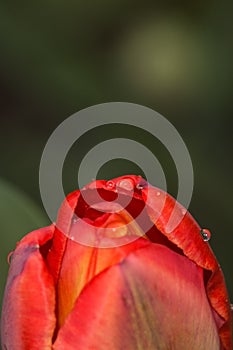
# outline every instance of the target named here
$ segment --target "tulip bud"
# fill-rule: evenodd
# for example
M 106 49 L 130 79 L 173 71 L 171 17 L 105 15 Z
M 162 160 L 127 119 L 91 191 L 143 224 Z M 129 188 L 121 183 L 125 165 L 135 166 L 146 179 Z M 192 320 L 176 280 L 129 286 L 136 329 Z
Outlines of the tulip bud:
M 216 259 L 208 243 L 209 231 L 202 229 L 188 212 L 168 194 L 150 185 L 139 176 L 126 176 L 108 181 L 94 181 L 80 191 L 76 191 L 67 196 L 59 211 L 56 224 L 30 233 L 19 242 L 12 256 L 4 298 L 1 324 L 2 344 L 3 350 L 88 350 L 152 349 L 207 350 L 231 350 L 231 311 L 223 275 Z

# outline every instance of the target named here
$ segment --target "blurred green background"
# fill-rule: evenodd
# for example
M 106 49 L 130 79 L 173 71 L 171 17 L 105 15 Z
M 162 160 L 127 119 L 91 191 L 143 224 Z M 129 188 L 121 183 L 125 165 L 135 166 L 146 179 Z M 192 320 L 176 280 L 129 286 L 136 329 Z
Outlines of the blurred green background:
M 233 301 L 232 274 L 232 200 L 233 196 L 232 181 L 233 168 L 232 159 L 233 140 L 232 136 L 233 50 L 232 38 L 233 30 L 233 1 L 169 1 L 165 2 L 120 0 L 80 1 L 47 1 L 36 2 L 14 2 L 0 1 L 0 39 L 1 53 L 0 82 L 1 124 L 0 225 L 1 229 L 0 260 L 1 273 L 0 298 L 3 292 L 7 269 L 7 255 L 14 247 L 16 242 L 27 232 L 49 223 L 40 198 L 38 179 L 39 162 L 45 143 L 55 128 L 70 115 L 83 108 L 99 103 L 114 101 L 124 101 L 145 105 L 161 113 L 176 127 L 188 147 L 194 165 L 195 185 L 190 210 L 201 226 L 209 228 L 212 233 L 211 244 L 223 269 L 230 295 Z M 77 187 L 77 167 L 82 158 L 89 149 L 99 142 L 112 137 L 130 137 L 151 149 L 161 163 L 167 178 L 169 192 L 175 196 L 177 189 L 177 175 L 172 160 L 164 147 L 149 135 L 133 127 L 109 126 L 96 129 L 83 136 L 71 149 L 64 166 L 64 187 L 67 193 Z M 132 172 L 140 173 L 141 169 L 129 162 L 117 160 L 105 165 L 99 172 L 99 177 L 106 178 Z

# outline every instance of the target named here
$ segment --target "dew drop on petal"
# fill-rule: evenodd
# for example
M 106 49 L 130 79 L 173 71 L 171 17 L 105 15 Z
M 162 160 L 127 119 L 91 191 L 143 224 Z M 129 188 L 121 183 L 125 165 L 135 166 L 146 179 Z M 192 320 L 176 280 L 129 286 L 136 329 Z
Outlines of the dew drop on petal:
M 11 262 L 14 251 L 12 251 L 8 254 L 7 259 L 7 261 L 10 266 Z
M 159 191 L 157 191 L 156 195 L 159 196 L 161 195 L 161 192 Z
M 120 187 L 125 190 L 129 191 L 133 191 L 134 187 L 134 186 L 133 182 L 129 179 L 124 179 L 120 180 L 117 184 L 118 187 Z
M 146 180 L 142 179 L 141 179 L 136 186 L 137 189 L 140 190 L 144 189 L 144 188 L 148 187 L 148 182 Z
M 113 191 L 116 187 L 115 183 L 112 181 L 107 181 L 106 185 L 107 189 L 111 189 L 109 190 L 113 189 Z
M 204 241 L 206 242 L 210 240 L 211 236 L 211 234 L 209 230 L 207 229 L 201 229 L 200 232 L 202 236 Z

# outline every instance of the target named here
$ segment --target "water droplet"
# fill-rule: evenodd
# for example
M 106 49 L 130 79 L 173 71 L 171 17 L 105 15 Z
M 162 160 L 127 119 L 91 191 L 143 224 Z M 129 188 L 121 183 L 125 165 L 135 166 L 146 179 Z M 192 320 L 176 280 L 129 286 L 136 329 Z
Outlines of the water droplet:
M 74 240 L 74 236 L 70 236 L 70 238 L 73 242 Z
M 144 188 L 148 187 L 148 182 L 146 180 L 142 179 L 141 179 L 136 186 L 137 189 L 140 190 L 144 189 Z
M 7 261 L 10 266 L 12 259 L 12 258 L 14 251 L 12 251 L 8 254 L 7 259 Z
M 133 191 L 134 187 L 134 183 L 129 179 L 122 179 L 124 180 L 120 180 L 117 184 L 117 186 L 123 188 L 125 190 L 129 191 Z
M 161 192 L 159 191 L 157 191 L 156 196 L 160 196 L 161 194 Z
M 207 229 L 201 229 L 200 232 L 202 236 L 204 241 L 206 242 L 210 240 L 211 236 L 211 234 L 209 230 Z
M 107 181 L 106 186 L 109 190 L 110 189 L 114 190 L 116 188 L 116 184 L 112 181 Z

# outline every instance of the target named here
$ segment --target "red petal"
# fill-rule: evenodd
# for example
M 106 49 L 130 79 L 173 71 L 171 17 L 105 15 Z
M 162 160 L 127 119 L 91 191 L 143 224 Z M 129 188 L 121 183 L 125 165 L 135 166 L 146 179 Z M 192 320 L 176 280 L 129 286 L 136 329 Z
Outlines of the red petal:
M 24 349 L 25 350 L 51 349 L 52 339 L 55 326 L 55 292 L 53 279 L 48 270 L 40 251 L 41 245 L 45 244 L 52 238 L 54 230 L 53 225 L 33 232 L 25 237 L 18 244 L 12 258 L 4 297 L 1 326 L 2 338 L 2 345 L 3 349 L 14 350 Z
M 194 261 L 199 266 L 207 270 L 211 271 L 211 276 L 208 281 L 206 287 L 208 297 L 213 308 L 222 319 L 224 321 L 220 323 L 219 333 L 224 349 L 228 350 L 232 348 L 231 331 L 231 316 L 229 300 L 224 278 L 220 267 L 208 243 L 204 241 L 200 233 L 200 227 L 188 211 L 183 218 L 184 207 L 177 203 L 174 198 L 159 189 L 150 187 L 142 192 L 148 204 L 147 209 L 149 216 L 156 226 L 170 241 L 178 246 L 190 260 Z M 166 230 L 166 226 L 173 211 L 177 219 L 181 218 L 181 220 L 177 226 L 168 234 Z M 161 207 L 164 204 L 162 211 L 159 216 L 156 209 Z M 160 196 L 157 195 L 158 191 L 160 192 Z
M 95 276 L 105 269 L 121 261 L 131 252 L 146 246 L 151 243 L 147 240 L 141 239 L 129 244 L 114 248 L 98 248 L 85 246 L 71 240 L 67 240 L 66 251 L 63 257 L 62 265 L 60 271 L 57 287 L 57 293 L 58 297 L 57 308 L 58 326 L 61 326 L 72 309 L 77 298 L 85 285 Z M 82 226 L 83 222 L 80 219 L 80 231 Z
M 204 349 L 219 350 L 219 339 L 215 323 L 210 306 L 206 297 L 201 267 L 199 268 L 185 257 L 173 252 L 166 247 L 156 244 L 151 245 L 130 254 L 121 264 L 113 266 L 99 275 L 84 289 L 76 303 L 75 307 L 60 330 L 56 341 L 53 347 L 54 350 L 84 350 L 155 349 L 162 349 L 197 350 Z
M 75 191 L 66 197 L 60 208 L 58 215 L 58 218 L 55 229 L 53 239 L 52 249 L 48 253 L 47 261 L 50 271 L 54 278 L 54 279 L 56 285 L 60 271 L 63 257 L 66 247 L 68 237 L 68 233 L 72 222 L 72 217 L 79 197 L 80 191 Z

